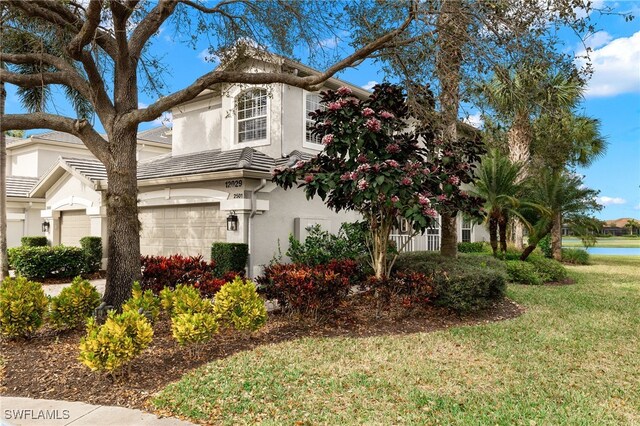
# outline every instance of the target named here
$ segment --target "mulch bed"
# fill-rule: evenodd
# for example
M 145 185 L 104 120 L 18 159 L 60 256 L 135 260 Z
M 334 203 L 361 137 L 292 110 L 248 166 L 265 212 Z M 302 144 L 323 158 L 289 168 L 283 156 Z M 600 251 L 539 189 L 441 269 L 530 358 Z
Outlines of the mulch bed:
M 266 326 L 248 339 L 232 332 L 222 332 L 201 350 L 198 357 L 191 356 L 188 349 L 178 345 L 171 335 L 170 320 L 163 314 L 154 326 L 154 339 L 149 348 L 133 362 L 130 376 L 113 381 L 108 375 L 92 372 L 78 361 L 78 343 L 85 331 L 80 330 L 64 333 L 58 333 L 45 327 L 28 341 L 0 341 L 0 350 L 5 364 L 0 363 L 0 391 L 1 395 L 88 402 L 92 404 L 123 406 L 133 408 L 150 409 L 149 400 L 152 395 L 191 370 L 211 361 L 227 357 L 240 351 L 250 350 L 258 346 L 307 337 L 361 337 L 434 331 L 458 325 L 480 324 L 518 317 L 524 310 L 508 298 L 498 302 L 488 309 L 468 316 L 459 316 L 445 309 L 433 307 L 410 312 L 400 309 L 385 312 L 380 318 L 375 318 L 371 308 L 372 303 L 368 294 L 364 293 L 350 299 L 349 303 L 335 319 L 322 323 L 312 323 L 277 313 L 272 313 Z

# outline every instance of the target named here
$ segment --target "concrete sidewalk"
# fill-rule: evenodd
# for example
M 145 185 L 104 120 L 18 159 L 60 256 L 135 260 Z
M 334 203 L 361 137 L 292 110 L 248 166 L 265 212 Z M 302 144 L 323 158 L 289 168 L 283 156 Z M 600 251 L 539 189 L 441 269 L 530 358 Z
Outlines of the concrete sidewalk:
M 137 410 L 120 407 L 90 405 L 86 403 L 1 396 L 0 398 L 1 418 L 1 426 L 61 426 L 65 425 L 82 426 L 123 426 L 134 425 L 149 426 L 153 425 L 164 426 L 188 426 L 194 424 L 173 418 L 159 418 L 152 414 Z
M 46 295 L 53 297 L 59 295 L 63 288 L 71 285 L 70 281 L 69 283 L 53 284 L 43 284 L 43 289 Z M 105 287 L 106 283 L 106 279 L 101 279 L 91 280 L 90 283 L 95 286 L 98 291 L 102 294 L 104 294 Z

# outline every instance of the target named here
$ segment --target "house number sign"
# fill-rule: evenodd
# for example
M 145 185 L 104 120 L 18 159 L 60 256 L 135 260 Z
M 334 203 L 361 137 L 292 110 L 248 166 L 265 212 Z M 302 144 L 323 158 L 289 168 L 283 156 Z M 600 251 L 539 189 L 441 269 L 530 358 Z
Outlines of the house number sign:
M 238 179 L 236 180 L 231 180 L 225 181 L 225 187 L 228 188 L 238 188 L 243 186 L 243 181 L 242 179 Z

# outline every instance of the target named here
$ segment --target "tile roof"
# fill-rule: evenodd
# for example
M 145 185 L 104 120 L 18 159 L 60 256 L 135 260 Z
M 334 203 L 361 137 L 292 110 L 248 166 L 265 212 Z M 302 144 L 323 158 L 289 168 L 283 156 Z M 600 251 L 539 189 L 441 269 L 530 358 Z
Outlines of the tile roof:
M 7 144 L 11 144 L 32 139 L 46 140 L 77 145 L 83 145 L 83 142 L 79 138 L 67 133 L 56 131 L 52 131 L 40 134 L 36 134 L 24 139 L 7 137 Z M 163 126 L 155 127 L 138 133 L 138 141 L 147 141 L 171 145 L 172 138 L 171 137 L 170 130 Z M 100 134 L 103 138 L 107 139 L 107 134 Z
M 303 161 L 307 161 L 316 156 L 315 154 L 311 154 L 303 152 L 297 150 L 293 150 L 289 155 L 276 160 L 275 159 L 275 163 L 277 167 L 289 167 L 293 166 L 296 162 L 301 160 Z
M 171 145 L 172 141 L 172 135 L 171 130 L 163 126 L 160 126 L 155 128 L 149 129 L 138 133 L 138 141 L 149 141 L 157 143 L 161 143 Z
M 30 190 L 38 183 L 39 179 L 35 177 L 13 176 L 6 176 L 6 183 L 7 197 L 21 197 L 28 198 Z
M 207 151 L 177 156 L 165 155 L 138 163 L 138 179 L 142 180 L 147 179 L 160 178 L 241 169 L 265 172 L 270 172 L 275 165 L 275 161 L 270 157 L 251 148 L 246 148 L 228 151 Z M 89 180 L 95 182 L 107 179 L 106 170 L 103 164 L 97 160 L 91 159 L 83 159 L 62 157 L 60 160 Z

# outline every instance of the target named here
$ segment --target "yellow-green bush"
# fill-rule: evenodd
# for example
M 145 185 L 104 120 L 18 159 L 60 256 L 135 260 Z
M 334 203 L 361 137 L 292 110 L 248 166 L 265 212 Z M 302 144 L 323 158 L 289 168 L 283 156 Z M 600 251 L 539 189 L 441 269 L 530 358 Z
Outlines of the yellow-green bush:
M 172 317 L 185 313 L 212 312 L 213 307 L 209 299 L 203 299 L 197 289 L 192 286 L 180 284 L 172 291 L 165 289 L 160 293 L 162 306 L 169 312 Z
M 84 323 L 86 319 L 100 303 L 101 296 L 95 287 L 87 280 L 82 279 L 79 275 L 72 282 L 71 286 L 63 288 L 59 295 L 50 299 L 49 312 L 49 322 L 55 329 L 64 330 L 74 328 Z
M 124 311 L 131 311 L 140 312 L 148 318 L 153 323 L 159 315 L 161 302 L 159 298 L 155 296 L 151 290 L 142 291 L 140 284 L 137 280 L 133 285 L 132 290 L 132 297 L 123 304 L 122 309 Z
M 179 344 L 184 345 L 204 343 L 210 340 L 218 330 L 216 319 L 214 314 L 210 312 L 196 312 L 194 313 L 182 313 L 172 317 L 172 332 L 174 337 Z
M 26 338 L 33 334 L 43 323 L 43 318 L 46 312 L 48 301 L 40 283 L 29 281 L 23 277 L 6 278 L 0 286 L 0 330 L 2 334 L 10 338 L 16 338 L 21 337 Z
M 118 314 L 114 311 L 110 311 L 104 324 L 99 326 L 92 317 L 87 321 L 87 335 L 81 339 L 79 361 L 94 371 L 104 371 L 115 373 L 141 353 L 150 343 L 153 337 L 153 330 L 150 322 L 145 316 L 137 312 L 129 311 Z
M 266 322 L 267 316 L 267 312 L 264 300 L 257 294 L 255 285 L 253 282 L 236 277 L 233 282 L 226 283 L 215 296 L 214 311 L 217 319 L 225 325 L 232 326 L 239 331 L 254 331 L 262 327 Z

